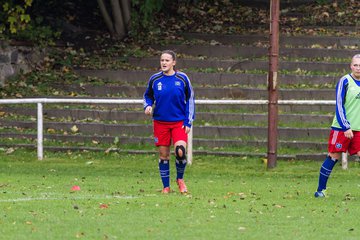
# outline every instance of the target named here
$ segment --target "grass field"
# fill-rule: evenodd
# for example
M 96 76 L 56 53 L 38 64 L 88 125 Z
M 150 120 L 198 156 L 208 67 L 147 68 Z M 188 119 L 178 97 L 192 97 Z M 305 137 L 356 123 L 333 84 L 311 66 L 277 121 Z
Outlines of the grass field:
M 222 158 L 210 156 L 195 156 L 193 165 L 187 167 L 185 177 L 190 192 L 187 196 L 179 194 L 174 183 L 175 168 L 173 163 L 171 169 L 173 192 L 167 195 L 160 194 L 161 184 L 155 155 L 127 155 L 96 153 L 46 153 L 45 160 L 41 161 L 36 160 L 36 151 L 19 150 L 8 154 L 4 148 L 0 152 L 0 239 L 184 239 L 329 239 L 358 239 L 360 230 L 358 225 L 360 190 L 359 178 L 360 168 L 356 162 L 349 163 L 349 170 L 342 170 L 340 165 L 335 166 L 332 176 L 329 181 L 328 197 L 324 199 L 316 199 L 312 196 L 317 185 L 318 171 L 322 162 L 300 161 L 278 161 L 276 169 L 268 170 L 261 159 L 239 158 Z M 80 186 L 81 191 L 70 191 L 73 185 Z

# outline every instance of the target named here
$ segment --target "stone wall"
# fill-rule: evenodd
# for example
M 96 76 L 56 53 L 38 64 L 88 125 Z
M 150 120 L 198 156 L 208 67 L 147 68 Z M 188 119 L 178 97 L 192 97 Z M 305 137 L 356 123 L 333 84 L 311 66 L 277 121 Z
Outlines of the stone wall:
M 29 46 L 15 46 L 4 43 L 6 42 L 1 42 L 0 47 L 0 86 L 4 86 L 7 79 L 21 72 L 26 73 L 31 71 L 36 65 L 41 63 L 44 57 L 44 52 L 46 51 L 40 49 Z

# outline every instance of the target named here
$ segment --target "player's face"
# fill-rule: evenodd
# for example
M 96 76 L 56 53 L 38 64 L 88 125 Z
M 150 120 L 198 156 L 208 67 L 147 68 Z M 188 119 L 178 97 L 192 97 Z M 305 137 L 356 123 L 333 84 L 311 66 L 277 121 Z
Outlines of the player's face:
M 174 65 L 175 67 L 176 62 L 170 54 L 165 53 L 163 54 L 162 54 L 160 58 L 160 62 L 161 70 L 166 74 L 172 74 L 174 70 Z
M 360 80 L 360 58 L 353 58 L 351 65 L 351 68 L 352 74 L 356 79 Z

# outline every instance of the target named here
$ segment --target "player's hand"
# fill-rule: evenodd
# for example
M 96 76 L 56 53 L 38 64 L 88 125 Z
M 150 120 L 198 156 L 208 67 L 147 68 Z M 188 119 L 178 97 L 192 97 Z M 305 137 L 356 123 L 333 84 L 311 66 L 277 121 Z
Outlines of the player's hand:
M 352 139 L 354 135 L 352 130 L 350 129 L 348 129 L 348 130 L 344 132 L 345 137 L 350 138 L 348 139 Z
M 184 129 L 187 134 L 190 132 L 191 128 L 187 126 L 183 126 Z
M 152 107 L 151 106 L 147 106 L 145 110 L 145 114 L 147 115 L 151 115 L 152 113 Z

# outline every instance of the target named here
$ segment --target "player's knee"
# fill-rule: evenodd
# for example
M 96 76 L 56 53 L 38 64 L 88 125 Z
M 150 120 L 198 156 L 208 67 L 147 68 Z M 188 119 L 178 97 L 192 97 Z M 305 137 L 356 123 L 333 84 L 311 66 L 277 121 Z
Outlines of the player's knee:
M 169 160 L 167 159 L 161 159 L 160 157 L 159 162 L 161 164 L 168 164 Z
M 341 153 L 331 153 L 327 154 L 329 155 L 331 160 L 336 161 L 341 158 Z
M 178 145 L 177 147 L 176 145 L 175 151 L 175 155 L 177 160 L 185 160 L 186 158 L 186 151 L 184 146 L 182 145 Z

